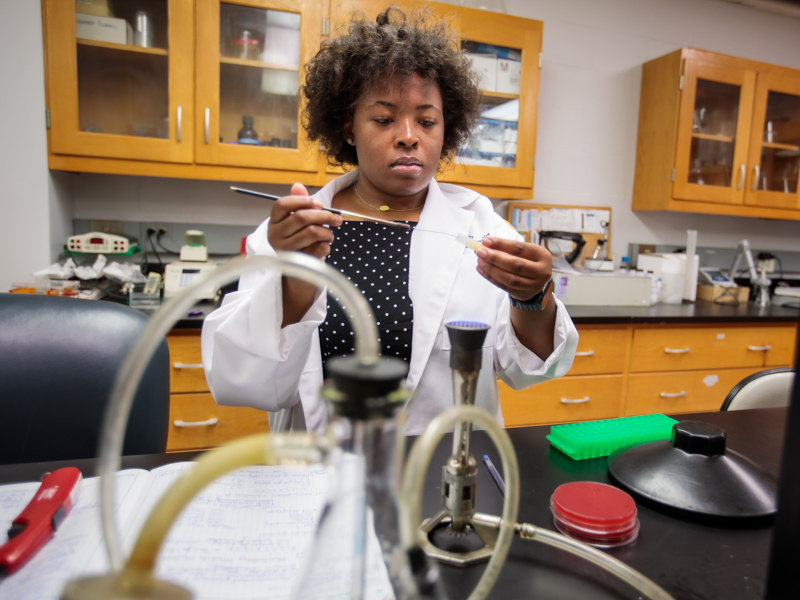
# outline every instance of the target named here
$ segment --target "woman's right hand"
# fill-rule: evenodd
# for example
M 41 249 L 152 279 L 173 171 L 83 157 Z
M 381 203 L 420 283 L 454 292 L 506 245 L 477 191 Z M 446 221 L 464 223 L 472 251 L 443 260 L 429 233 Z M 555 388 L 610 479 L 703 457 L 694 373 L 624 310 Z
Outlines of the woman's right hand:
M 343 220 L 339 215 L 323 210 L 321 204 L 309 197 L 307 190 L 301 183 L 294 183 L 291 189 L 291 195 L 280 198 L 273 206 L 267 232 L 268 242 L 277 251 L 299 251 L 322 259 L 329 254 L 334 235 L 330 228 L 340 226 Z

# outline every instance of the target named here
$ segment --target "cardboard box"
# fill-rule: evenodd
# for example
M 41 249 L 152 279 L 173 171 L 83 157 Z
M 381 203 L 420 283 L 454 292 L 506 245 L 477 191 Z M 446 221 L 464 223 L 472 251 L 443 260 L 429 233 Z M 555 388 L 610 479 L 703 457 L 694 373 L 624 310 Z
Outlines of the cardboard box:
M 518 95 L 520 92 L 521 70 L 521 63 L 517 61 L 506 59 L 497 59 L 496 91 L 498 92 Z
M 121 44 L 132 44 L 133 40 L 133 31 L 130 25 L 123 19 L 98 16 L 76 13 L 76 37 L 80 39 L 87 39 L 97 41 Z
M 479 75 L 480 85 L 483 90 L 492 92 L 497 91 L 497 66 L 498 60 L 496 56 L 489 54 L 468 54 L 466 55 L 470 62 L 474 71 Z
M 697 300 L 703 300 L 726 304 L 747 303 L 749 298 L 750 288 L 736 286 L 732 287 L 714 286 L 701 284 L 697 286 Z
M 104 17 L 109 17 L 113 15 L 108 5 L 108 0 L 75 0 L 75 7 L 76 13 L 86 14 Z

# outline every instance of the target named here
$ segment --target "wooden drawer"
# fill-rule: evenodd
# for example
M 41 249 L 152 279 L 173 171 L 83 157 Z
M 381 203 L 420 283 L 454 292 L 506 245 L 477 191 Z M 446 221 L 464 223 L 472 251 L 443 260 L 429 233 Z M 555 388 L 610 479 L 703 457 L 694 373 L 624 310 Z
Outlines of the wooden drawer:
M 178 451 L 210 448 L 246 435 L 269 432 L 268 412 L 246 407 L 230 407 L 217 405 L 210 393 L 193 393 L 191 394 L 172 394 L 170 400 L 170 425 L 168 438 L 167 451 Z M 186 423 L 208 423 L 203 425 L 181 426 L 181 422 Z
M 615 373 L 624 373 L 632 329 L 630 326 L 621 326 L 617 327 L 584 325 L 577 328 L 580 336 L 575 357 L 569 375 L 581 375 Z
M 740 369 L 728 369 L 639 374 L 631 374 L 629 383 L 626 416 L 659 413 L 665 414 L 695 412 L 718 411 L 727 395 L 734 386 L 745 377 L 762 369 L 759 368 L 742 368 Z
M 205 392 L 209 391 L 202 365 L 200 337 L 199 332 L 174 332 L 167 336 L 171 364 L 170 381 L 170 389 L 172 393 L 191 392 Z
M 644 329 L 639 327 L 634 331 L 631 358 L 631 372 L 698 370 L 723 367 L 732 368 L 752 367 L 761 369 L 774 366 L 790 366 L 794 359 L 794 346 L 796 330 L 793 325 L 765 326 L 735 326 L 728 324 L 721 326 L 712 326 Z
M 498 381 L 502 412 L 506 427 L 569 422 L 612 418 L 621 416 L 622 399 L 624 380 L 623 375 L 601 375 L 599 376 L 572 376 L 545 382 L 520 391 L 513 390 L 502 382 Z

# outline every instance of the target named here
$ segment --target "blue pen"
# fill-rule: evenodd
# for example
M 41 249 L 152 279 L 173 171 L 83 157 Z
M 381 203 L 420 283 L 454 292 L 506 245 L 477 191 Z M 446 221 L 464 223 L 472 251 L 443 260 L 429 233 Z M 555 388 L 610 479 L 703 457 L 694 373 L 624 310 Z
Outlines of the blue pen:
M 488 469 L 490 474 L 497 485 L 502 495 L 506 494 L 505 493 L 505 485 L 503 480 L 496 469 L 488 455 L 484 455 L 483 460 Z

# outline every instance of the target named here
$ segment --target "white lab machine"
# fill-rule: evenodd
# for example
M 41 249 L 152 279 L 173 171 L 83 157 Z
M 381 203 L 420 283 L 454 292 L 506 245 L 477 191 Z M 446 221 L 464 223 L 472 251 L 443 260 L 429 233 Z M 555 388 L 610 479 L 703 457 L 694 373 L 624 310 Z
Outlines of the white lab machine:
M 165 268 L 164 279 L 164 298 L 174 297 L 185 287 L 206 277 L 217 268 L 216 263 L 208 262 L 208 253 L 205 234 L 198 230 L 186 230 L 185 235 L 185 243 L 181 248 L 179 261 L 167 264 Z M 194 294 L 196 300 L 215 300 L 219 291 L 217 286 L 211 284 L 198 287 Z

